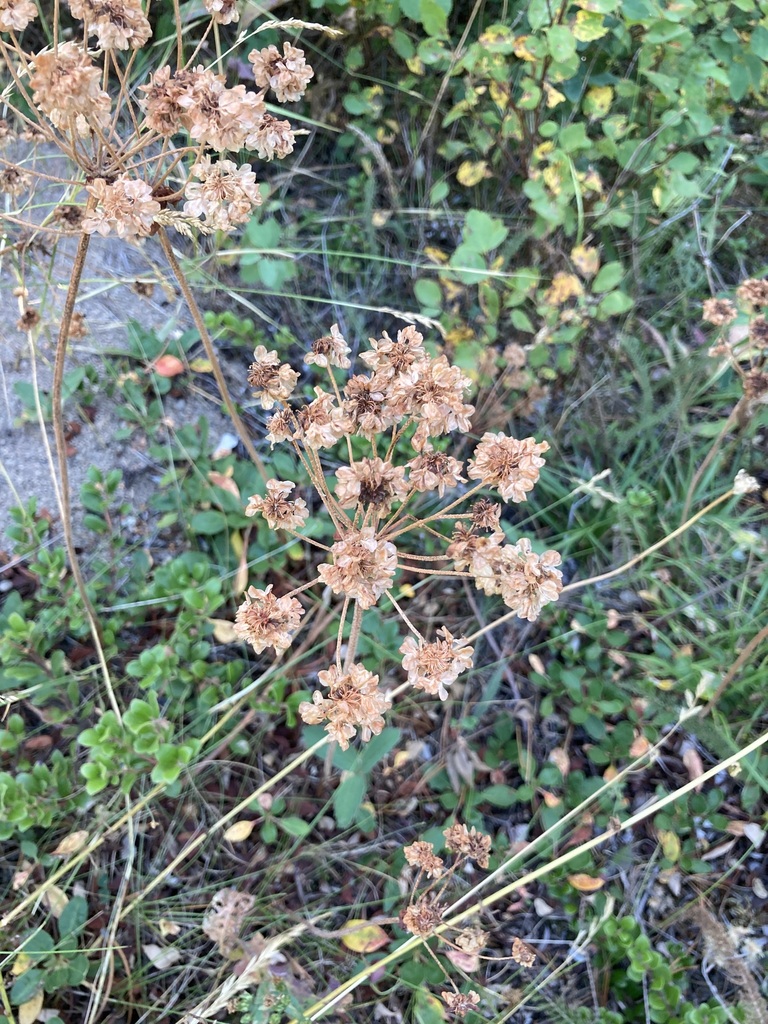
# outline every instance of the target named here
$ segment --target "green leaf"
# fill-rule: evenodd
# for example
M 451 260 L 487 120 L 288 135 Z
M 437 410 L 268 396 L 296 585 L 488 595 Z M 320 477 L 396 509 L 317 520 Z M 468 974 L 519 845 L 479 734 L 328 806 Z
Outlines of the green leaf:
M 367 784 L 366 776 L 362 774 L 349 774 L 340 784 L 334 793 L 332 800 L 335 819 L 338 827 L 343 829 L 348 827 L 353 823 L 360 806 L 364 800 Z
M 29 1001 L 37 992 L 43 984 L 44 972 L 39 969 L 30 969 L 19 976 L 11 988 L 10 997 L 13 1005 L 19 1006 Z
M 628 295 L 621 291 L 612 291 L 603 298 L 598 307 L 597 312 L 598 319 L 606 319 L 612 316 L 618 316 L 623 314 L 630 310 L 634 304 L 633 299 Z
M 295 838 L 304 838 L 308 835 L 312 828 L 311 824 L 296 816 L 289 816 L 276 819 L 277 825 L 287 834 Z
M 427 34 L 431 36 L 445 36 L 447 33 L 447 13 L 439 3 L 435 0 L 421 0 L 420 7 L 420 20 Z
M 88 905 L 84 896 L 72 896 L 58 919 L 58 928 L 60 937 L 75 935 L 82 930 L 88 917 Z
M 449 263 L 451 267 L 462 268 L 454 274 L 460 282 L 469 285 L 478 284 L 487 274 L 487 266 L 482 256 L 472 245 L 462 243 L 456 248 L 451 256 Z
M 506 785 L 500 784 L 492 785 L 478 793 L 478 803 L 482 803 L 486 802 L 498 807 L 507 808 L 518 802 L 518 796 L 516 790 Z
M 463 243 L 479 253 L 486 253 L 498 247 L 507 237 L 508 231 L 502 221 L 480 210 L 473 209 L 468 211 L 465 218 Z
M 748 69 L 745 64 L 735 62 L 731 65 L 730 72 L 730 82 L 729 89 L 731 98 L 736 102 L 741 101 L 749 90 L 750 84 L 750 77 Z
M 558 138 L 559 144 L 565 152 L 570 154 L 579 150 L 584 150 L 591 149 L 594 144 L 587 136 L 585 124 L 581 122 L 574 122 L 564 127 L 560 132 Z
M 414 293 L 418 302 L 424 307 L 432 309 L 440 309 L 442 305 L 442 291 L 439 285 L 436 281 L 427 279 L 421 279 L 414 284 Z
M 612 262 L 604 265 L 600 270 L 594 280 L 592 286 L 593 293 L 603 293 L 611 290 L 617 286 L 624 276 L 624 269 L 621 263 L 617 262 Z
M 23 943 L 20 948 L 22 952 L 31 958 L 42 959 L 51 953 L 54 947 L 54 941 L 50 934 L 43 929 L 34 933 L 27 939 Z
M 550 54 L 557 63 L 568 61 L 576 52 L 576 40 L 571 30 L 565 26 L 559 25 L 554 25 L 546 30 L 549 46 Z
M 190 518 L 190 527 L 194 533 L 204 535 L 211 535 L 227 531 L 227 520 L 225 515 L 220 511 L 213 509 L 196 513 Z

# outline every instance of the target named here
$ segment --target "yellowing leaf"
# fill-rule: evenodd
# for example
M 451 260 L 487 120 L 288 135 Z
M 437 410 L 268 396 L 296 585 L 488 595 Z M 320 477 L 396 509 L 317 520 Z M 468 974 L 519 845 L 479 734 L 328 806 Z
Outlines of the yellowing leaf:
M 50 885 L 43 895 L 43 901 L 50 911 L 54 918 L 58 919 L 70 900 L 62 889 L 55 885 Z
M 648 739 L 640 732 L 635 738 L 629 749 L 629 755 L 632 757 L 641 757 L 650 749 L 651 745 Z
M 223 644 L 239 643 L 241 640 L 234 628 L 234 623 L 229 620 L 214 618 L 210 618 L 207 620 L 213 627 L 213 636 L 218 643 Z
M 342 937 L 342 944 L 347 948 L 355 952 L 364 953 L 372 952 L 388 944 L 389 938 L 382 928 L 374 924 L 370 924 L 364 920 L 354 919 L 348 922 Z
M 224 839 L 233 843 L 241 842 L 247 839 L 251 834 L 256 824 L 256 820 L 240 820 L 231 825 L 224 833 Z
M 565 101 L 565 95 L 547 82 L 543 82 L 546 100 L 546 107 L 550 109 Z
M 510 89 L 508 84 L 494 81 L 490 82 L 489 92 L 492 100 L 500 109 L 505 110 L 509 104 L 510 96 Z
M 32 965 L 32 959 L 28 954 L 21 952 L 16 956 L 11 969 L 11 973 L 14 977 L 22 974 Z
M 590 876 L 585 873 L 577 873 L 568 876 L 568 880 L 572 887 L 580 892 L 587 893 L 595 892 L 601 889 L 605 883 L 603 878 Z
M 583 106 L 584 111 L 592 118 L 604 118 L 608 113 L 614 100 L 614 90 L 610 85 L 604 86 L 596 86 L 589 89 L 586 94 L 584 99 Z
M 17 1014 L 18 1024 L 33 1024 L 37 1019 L 39 1014 L 43 1007 L 44 993 L 42 989 L 26 1002 L 19 1006 Z
M 209 359 L 202 357 L 198 357 L 190 362 L 190 369 L 197 373 L 212 373 L 213 371 L 212 363 Z
M 419 57 L 415 55 L 415 56 L 406 59 L 406 64 L 411 73 L 420 77 L 424 75 L 425 71 L 425 65 Z
M 52 852 L 52 855 L 59 856 L 67 856 L 76 852 L 82 848 L 88 837 L 88 830 L 80 830 L 70 834 L 63 839 Z
M 158 925 L 161 936 L 164 938 L 178 935 L 181 930 L 181 926 L 175 922 L 167 918 L 159 918 Z
M 670 830 L 658 830 L 657 834 L 663 853 L 666 858 L 674 863 L 678 861 L 681 850 L 681 845 L 680 840 L 676 833 Z
M 167 354 L 157 358 L 152 365 L 152 368 L 159 376 L 169 378 L 179 375 L 185 371 L 184 363 L 177 357 L 173 355 Z
M 526 44 L 529 37 L 530 36 L 524 35 L 516 38 L 513 44 L 513 52 L 516 57 L 527 62 L 535 62 L 537 57 L 528 49 Z
M 579 273 L 584 277 L 591 277 L 596 274 L 600 266 L 599 252 L 597 248 L 583 245 L 577 245 L 571 252 L 571 259 Z
M 485 178 L 492 176 L 490 172 L 486 161 L 463 161 L 459 167 L 457 173 L 457 179 L 461 185 L 468 187 L 472 187 Z
M 558 306 L 563 305 L 572 298 L 580 297 L 583 293 L 583 288 L 579 280 L 575 275 L 562 272 L 558 272 L 554 277 L 550 287 L 546 292 L 544 297 L 546 302 L 551 305 Z
M 587 10 L 582 10 L 577 13 L 572 29 L 573 34 L 577 40 L 584 42 L 596 40 L 607 34 L 609 30 L 604 21 L 603 15 Z
M 432 262 L 439 265 L 443 265 L 448 263 L 449 257 L 447 253 L 435 246 L 425 246 L 422 253 Z

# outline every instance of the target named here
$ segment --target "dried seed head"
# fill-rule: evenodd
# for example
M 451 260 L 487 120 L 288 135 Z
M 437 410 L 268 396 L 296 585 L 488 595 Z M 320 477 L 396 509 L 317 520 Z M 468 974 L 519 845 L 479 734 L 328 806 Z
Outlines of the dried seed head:
M 432 843 L 418 841 L 408 846 L 405 846 L 403 850 L 407 863 L 418 868 L 429 878 L 438 878 L 443 874 L 445 866 L 443 860 L 435 854 Z
M 267 351 L 266 346 L 258 345 L 254 351 L 254 362 L 249 366 L 248 383 L 254 390 L 254 397 L 259 398 L 264 409 L 272 409 L 277 402 L 284 402 L 291 396 L 298 380 L 299 374 L 286 363 L 281 364 L 277 351 Z
M 487 530 L 497 533 L 500 529 L 501 506 L 487 499 L 480 499 L 473 504 L 471 511 L 471 521 L 473 529 L 478 530 Z
M 748 279 L 741 283 L 737 289 L 736 293 L 739 300 L 744 303 L 756 307 L 760 307 L 768 305 L 768 279 Z
M 31 21 L 36 18 L 38 13 L 36 5 L 28 0 L 0 0 L 0 32 L 12 32 L 21 33 Z
M 397 552 L 393 543 L 377 539 L 373 527 L 364 527 L 360 530 L 351 530 L 346 538 L 333 544 L 331 548 L 334 564 L 322 563 L 318 566 L 319 578 L 337 594 L 356 599 L 363 609 L 372 607 L 383 593 L 391 588 L 397 565 Z
M 280 120 L 266 112 L 252 131 L 245 138 L 244 145 L 246 149 L 255 150 L 260 159 L 269 161 L 274 158 L 282 159 L 293 151 L 295 143 L 295 135 L 288 120 Z
M 712 298 L 704 301 L 702 309 L 702 319 L 716 326 L 723 326 L 731 322 L 737 318 L 738 314 L 738 310 L 730 300 Z
M 292 642 L 294 634 L 299 627 L 304 610 L 297 599 L 287 596 L 277 598 L 272 592 L 272 585 L 268 585 L 265 590 L 259 590 L 251 586 L 246 593 L 246 599 L 236 613 L 235 630 L 241 639 L 251 644 L 258 655 L 268 647 L 274 647 L 276 652 L 286 650 Z
M 433 934 L 436 927 L 440 924 L 443 910 L 444 909 L 435 896 L 430 894 L 421 897 L 416 901 L 408 906 L 401 916 L 402 924 L 411 934 L 421 937 L 427 937 Z
M 470 928 L 464 930 L 457 935 L 455 939 L 455 944 L 463 951 L 470 955 L 480 953 L 487 946 L 488 933 L 479 928 Z
M 454 488 L 466 479 L 462 474 L 463 463 L 443 452 L 434 451 L 430 445 L 426 445 L 423 452 L 406 464 L 410 470 L 409 483 L 417 492 L 427 492 L 436 490 L 439 496 L 443 497 L 447 488 Z
M 111 103 L 110 98 L 101 88 L 102 73 L 82 47 L 73 41 L 58 44 L 57 50 L 45 51 L 34 56 L 34 70 L 30 77 L 30 85 L 33 90 L 33 103 L 50 118 L 51 122 L 58 128 L 65 131 L 74 131 L 81 136 L 90 135 L 92 123 L 105 127 L 108 121 Z
M 761 370 L 756 368 L 748 371 L 745 375 L 743 382 L 744 396 L 749 402 L 760 401 L 764 399 L 768 396 L 768 374 Z
M 258 125 L 266 112 L 262 94 L 247 92 L 242 84 L 227 89 L 223 76 L 216 75 L 199 67 L 193 72 L 186 72 L 186 76 L 193 75 L 191 82 L 177 98 L 177 104 L 183 111 L 183 123 L 194 140 L 219 152 L 226 150 L 236 151 L 244 147 L 246 138 Z M 190 82 L 189 78 L 184 77 L 183 82 Z
M 408 674 L 408 682 L 416 688 L 432 695 L 438 695 L 441 700 L 446 700 L 448 695 L 446 687 L 450 685 L 458 678 L 459 674 L 472 666 L 473 647 L 465 646 L 466 642 L 463 638 L 455 638 L 444 625 L 437 632 L 442 638 L 432 643 L 420 644 L 411 637 L 407 637 L 399 649 L 403 656 L 403 667 Z
M 471 479 L 480 480 L 484 485 L 495 487 L 505 501 L 521 502 L 527 500 L 527 493 L 532 490 L 539 477 L 540 470 L 546 461 L 540 456 L 550 448 L 546 441 L 538 443 L 531 436 L 521 441 L 503 434 L 486 432 L 475 450 L 474 458 L 470 460 L 468 474 Z
M 13 196 L 17 196 L 30 189 L 31 179 L 29 175 L 23 172 L 17 167 L 8 167 L 0 171 L 0 192 Z
M 152 35 L 150 23 L 142 11 L 141 0 L 68 0 L 72 16 L 86 22 L 88 36 L 97 35 L 99 47 L 104 50 L 133 48 L 140 49 Z
M 193 165 L 189 173 L 200 181 L 188 181 L 184 190 L 186 199 L 183 209 L 186 214 L 206 219 L 206 223 L 215 229 L 227 232 L 232 231 L 236 226 L 249 220 L 254 208 L 261 205 L 263 200 L 249 163 L 239 167 L 232 161 L 222 159 L 212 164 L 209 156 L 204 156 Z
M 246 516 L 253 516 L 260 512 L 272 529 L 282 529 L 295 530 L 300 529 L 309 516 L 306 502 L 300 498 L 290 501 L 287 496 L 296 488 L 294 483 L 271 479 L 266 482 L 267 493 L 266 497 L 250 496 L 245 512 Z
M 239 19 L 239 13 L 237 9 L 236 0 L 204 0 L 205 7 L 215 23 L 225 25 L 237 22 Z
M 254 81 L 262 89 L 272 88 L 279 103 L 297 101 L 304 95 L 309 81 L 315 75 L 312 67 L 306 63 L 304 51 L 284 42 L 282 57 L 276 46 L 272 45 L 260 50 L 255 49 L 248 54 L 248 59 L 253 67 Z
M 768 348 L 768 321 L 764 315 L 759 315 L 752 319 L 749 325 L 749 338 L 758 349 L 763 349 Z
M 460 1018 L 464 1018 L 468 1012 L 476 1010 L 480 1002 L 480 998 L 476 992 L 463 993 L 443 991 L 441 995 L 449 1010 Z
M 544 605 L 557 601 L 562 590 L 562 572 L 555 567 L 561 563 L 561 557 L 557 552 L 550 550 L 538 555 L 532 551 L 530 541 L 523 537 L 514 545 L 504 545 L 501 554 L 501 562 L 496 566 L 499 574 L 498 591 L 506 604 L 522 618 L 532 621 L 537 619 Z
M 40 322 L 40 315 L 37 310 L 27 307 L 22 314 L 16 325 L 18 330 L 25 332 L 33 330 Z
M 473 860 L 482 868 L 487 868 L 489 864 L 489 856 L 492 843 L 491 837 L 481 833 L 473 826 L 471 831 L 463 824 L 457 823 L 444 830 L 443 834 L 446 840 L 446 846 L 452 852 L 466 855 Z
M 760 485 L 757 479 L 749 475 L 741 468 L 737 473 L 734 481 L 733 488 L 734 494 L 739 495 L 756 492 L 760 490 Z
M 307 724 L 320 724 L 327 722 L 326 731 L 345 751 L 359 728 L 362 741 L 366 742 L 374 735 L 378 735 L 384 727 L 383 713 L 391 708 L 391 702 L 378 688 L 379 675 L 374 675 L 362 665 L 354 664 L 345 672 L 334 666 L 317 674 L 322 686 L 329 689 L 326 697 L 319 691 L 314 692 L 312 702 L 302 702 L 299 706 L 299 715 Z
M 308 448 L 318 449 L 334 446 L 351 428 L 343 409 L 339 408 L 332 394 L 325 392 L 321 387 L 314 387 L 315 400 L 301 408 L 297 415 L 301 439 Z
M 270 443 L 273 449 L 276 442 L 293 439 L 295 427 L 295 421 L 290 410 L 284 409 L 273 415 L 267 422 L 267 431 L 266 436 Z
M 353 431 L 371 440 L 391 427 L 396 420 L 387 402 L 387 383 L 380 379 L 375 376 L 357 375 L 352 376 L 344 388 L 345 399 L 343 408 Z
M 304 361 L 307 365 L 317 365 L 324 368 L 334 366 L 344 369 L 350 368 L 351 363 L 348 357 L 351 350 L 339 330 L 337 324 L 333 324 L 330 330 L 330 335 L 324 336 L 316 340 L 312 344 L 310 352 L 305 356 Z
M 402 502 L 407 495 L 409 489 L 405 477 L 405 470 L 379 458 L 368 458 L 364 457 L 351 467 L 341 467 L 336 471 L 337 483 L 335 491 L 341 508 L 355 508 L 359 503 L 365 508 L 371 508 L 381 514 L 387 513 L 395 502 Z
M 146 237 L 151 233 L 155 217 L 161 212 L 161 205 L 153 198 L 151 186 L 145 181 L 124 176 L 111 183 L 102 178 L 95 179 L 86 186 L 87 190 L 97 201 L 97 206 L 83 219 L 82 228 L 85 233 L 98 233 L 105 236 L 113 232 L 122 238 Z
M 412 325 L 398 332 L 396 341 L 392 340 L 385 330 L 380 339 L 370 339 L 371 350 L 361 354 L 361 360 L 383 380 L 398 380 L 404 378 L 412 381 L 416 379 L 416 366 L 426 361 L 427 355 L 423 347 L 423 337 Z

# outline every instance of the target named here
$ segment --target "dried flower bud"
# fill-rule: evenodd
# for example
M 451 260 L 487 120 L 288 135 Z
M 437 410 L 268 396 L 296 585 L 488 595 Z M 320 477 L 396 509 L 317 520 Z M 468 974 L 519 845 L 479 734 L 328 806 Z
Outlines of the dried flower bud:
M 31 179 L 29 175 L 23 172 L 17 167 L 11 166 L 0 171 L 0 192 L 13 196 L 17 196 L 30 189 Z
M 738 286 L 736 294 L 739 300 L 744 303 L 756 307 L 762 307 L 768 305 L 768 279 L 747 279 Z
M 423 337 L 412 325 L 398 332 L 397 341 L 393 341 L 385 330 L 380 339 L 370 339 L 371 350 L 361 354 L 361 360 L 383 380 L 398 380 L 404 378 L 413 382 L 417 376 L 416 366 L 427 361 L 427 355 L 423 347 Z
M 492 842 L 491 837 L 481 833 L 473 826 L 471 831 L 463 824 L 457 823 L 444 830 L 443 834 L 446 840 L 446 846 L 452 852 L 465 855 L 476 862 L 478 866 L 485 869 L 489 864 L 489 858 Z
M 246 593 L 246 600 L 238 609 L 234 628 L 242 640 L 251 644 L 257 654 L 271 646 L 277 652 L 286 650 L 292 643 L 293 635 L 299 627 L 304 610 L 297 599 L 287 596 L 277 598 L 272 592 L 272 585 L 268 585 L 264 591 L 251 586 Z
M 104 50 L 133 48 L 140 49 L 148 40 L 152 34 L 149 22 L 142 10 L 141 0 L 68 0 L 72 16 L 85 22 L 89 36 L 97 35 L 99 47 Z
M 314 691 L 312 703 L 303 701 L 299 706 L 299 715 L 307 724 L 320 724 L 327 720 L 326 730 L 344 751 L 348 748 L 350 740 L 355 737 L 358 728 L 361 732 L 361 741 L 366 742 L 374 735 L 378 735 L 384 727 L 383 713 L 391 708 L 391 702 L 378 688 L 379 675 L 374 675 L 361 664 L 353 664 L 345 673 L 334 666 L 317 674 L 319 682 L 329 690 L 326 697 L 319 691 Z
M 330 330 L 330 335 L 324 336 L 316 340 L 312 344 L 310 352 L 305 356 L 304 361 L 307 365 L 317 365 L 324 368 L 335 366 L 342 369 L 349 369 L 351 365 L 349 358 L 350 349 L 340 332 L 337 324 L 333 324 Z
M 436 633 L 443 638 L 432 643 L 419 644 L 411 637 L 406 638 L 400 648 L 400 653 L 404 654 L 403 667 L 408 674 L 408 682 L 416 688 L 432 695 L 438 695 L 441 700 L 446 700 L 448 695 L 446 687 L 451 685 L 458 677 L 460 673 L 472 667 L 473 648 L 465 645 L 467 641 L 462 638 L 455 638 L 444 625 Z
M 730 300 L 711 298 L 704 301 L 702 308 L 702 319 L 716 326 L 723 326 L 731 322 L 737 318 L 738 314 L 738 310 Z
M 562 590 L 562 572 L 555 567 L 560 564 L 561 558 L 557 552 L 550 550 L 538 555 L 532 551 L 530 541 L 524 537 L 513 545 L 503 545 L 501 552 L 501 558 L 496 568 L 499 575 L 497 592 L 501 594 L 504 602 L 522 618 L 532 621 L 537 619 L 544 605 L 557 601 Z
M 449 1010 L 460 1018 L 464 1018 L 468 1012 L 476 1010 L 480 1002 L 480 998 L 476 992 L 470 992 L 466 993 L 443 991 L 441 995 Z
M 236 0 L 204 0 L 204 4 L 207 11 L 211 16 L 214 22 L 221 25 L 225 25 L 237 22 L 239 19 L 239 13 L 237 9 Z
M 405 846 L 403 850 L 407 863 L 418 868 L 429 878 L 438 878 L 443 874 L 445 866 L 443 860 L 434 853 L 433 843 L 418 841 L 408 846 Z
M 279 103 L 297 101 L 303 96 L 309 81 L 314 76 L 314 71 L 306 62 L 304 51 L 284 42 L 282 57 L 276 46 L 272 45 L 260 50 L 255 49 L 248 54 L 248 60 L 253 66 L 254 81 L 261 88 L 272 88 Z
M 269 114 L 265 113 L 245 139 L 243 144 L 246 149 L 255 150 L 260 159 L 269 161 L 274 158 L 282 159 L 293 151 L 295 144 L 295 135 L 288 120 L 280 120 Z
M 768 321 L 764 315 L 758 315 L 752 319 L 748 327 L 750 341 L 760 350 L 768 348 Z
M 443 907 L 432 893 L 419 898 L 416 902 L 409 905 L 401 917 L 403 926 L 412 934 L 421 937 L 427 937 L 433 934 L 435 930 L 441 922 Z
M 347 537 L 333 544 L 331 548 L 334 564 L 322 563 L 317 567 L 320 578 L 335 593 L 356 599 L 364 610 L 375 605 L 381 595 L 391 588 L 397 565 L 397 552 L 393 543 L 377 539 L 373 527 L 364 527 L 360 530 L 351 530 Z
M 254 351 L 254 362 L 249 366 L 248 382 L 254 390 L 254 397 L 259 398 L 264 409 L 272 409 L 277 402 L 284 402 L 290 397 L 300 376 L 286 363 L 281 364 L 277 351 L 267 351 L 266 346 L 258 345 Z
M 63 130 L 74 130 L 80 137 L 90 134 L 90 124 L 105 125 L 108 121 L 111 103 L 108 94 L 101 89 L 102 73 L 82 47 L 74 42 L 59 43 L 56 51 L 48 50 L 34 56 L 34 70 L 30 77 L 30 85 L 33 90 L 33 103 L 48 116 L 55 126 Z
M 386 514 L 394 502 L 403 502 L 409 490 L 405 477 L 405 468 L 393 465 L 378 458 L 363 458 L 350 467 L 341 467 L 336 471 L 337 483 L 335 493 L 342 508 L 353 508 L 360 504 L 365 508 L 369 507 L 381 514 Z
M 527 493 L 532 490 L 539 477 L 540 469 L 546 463 L 540 454 L 550 449 L 546 440 L 537 444 L 532 436 L 521 441 L 503 434 L 486 432 L 475 450 L 474 458 L 470 460 L 468 474 L 471 479 L 480 480 L 484 485 L 496 487 L 504 501 L 521 502 L 527 500 Z
M 422 453 L 407 464 L 410 471 L 409 483 L 418 492 L 436 491 L 442 498 L 447 488 L 454 488 L 467 479 L 462 474 L 462 463 L 443 452 L 434 451 L 430 445 L 426 445 Z

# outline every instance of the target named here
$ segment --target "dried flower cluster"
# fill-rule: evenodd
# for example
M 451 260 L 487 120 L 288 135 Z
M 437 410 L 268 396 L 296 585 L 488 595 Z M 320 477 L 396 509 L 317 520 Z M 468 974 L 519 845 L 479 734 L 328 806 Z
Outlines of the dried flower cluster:
M 720 329 L 720 335 L 708 351 L 710 356 L 727 360 L 741 381 L 743 395 L 733 412 L 741 428 L 752 418 L 757 407 L 768 403 L 768 373 L 765 368 L 768 357 L 768 319 L 763 311 L 768 307 L 768 279 L 747 279 L 736 288 L 736 302 L 723 298 L 710 298 L 703 303 L 702 319 Z
M 3 98 L 22 123 L 69 156 L 85 177 L 87 213 L 79 227 L 87 233 L 116 234 L 123 239 L 139 239 L 169 224 L 189 235 L 190 230 L 230 232 L 247 220 L 263 199 L 251 164 L 225 159 L 223 154 L 248 150 L 263 160 L 286 157 L 295 147 L 295 133 L 288 122 L 265 111 L 268 91 L 281 103 L 299 101 L 314 73 L 301 49 L 286 41 L 282 53 L 273 45 L 250 52 L 252 84 L 229 84 L 223 76 L 196 62 L 197 48 L 182 34 L 175 69 L 167 64 L 142 81 L 134 70 L 145 65 L 134 56 L 151 39 L 152 29 L 141 0 L 68 0 L 69 13 L 80 25 L 79 38 L 59 39 L 59 25 L 53 26 L 53 44 L 37 52 L 25 49 L 22 33 L 37 14 L 37 7 L 28 0 L 0 0 L 0 56 L 16 88 L 16 99 L 8 89 Z M 236 0 L 204 0 L 211 26 L 234 23 L 239 17 Z M 28 181 L 18 178 L 4 182 L 4 191 L 15 196 Z M 183 46 L 190 47 L 186 64 Z
M 275 352 L 258 345 L 247 378 L 260 405 L 270 413 L 266 436 L 272 444 L 290 444 L 333 524 L 335 538 L 329 547 L 310 541 L 321 550 L 316 579 L 343 602 L 335 667 L 318 675 L 327 692 L 319 691 L 298 709 L 305 722 L 326 722 L 327 732 L 345 748 L 359 729 L 363 739 L 379 731 L 388 702 L 378 689 L 378 679 L 353 661 L 362 612 L 387 599 L 401 616 L 409 632 L 399 649 L 409 685 L 444 700 L 460 675 L 472 668 L 474 651 L 471 643 L 442 626 L 431 642 L 421 635 L 401 608 L 393 590 L 398 572 L 434 577 L 467 578 L 487 595 L 498 595 L 519 617 L 535 621 L 543 606 L 558 599 L 562 586 L 559 555 L 555 551 L 535 552 L 528 538 L 509 541 L 501 525 L 502 504 L 480 494 L 495 491 L 505 503 L 526 502 L 543 468 L 548 443 L 485 432 L 466 464 L 445 450 L 451 432 L 469 433 L 474 409 L 465 399 L 471 381 L 443 355 L 429 355 L 421 334 L 412 326 L 400 330 L 394 340 L 385 332 L 360 356 L 369 373 L 353 372 L 349 346 L 335 323 L 328 334 L 313 342 L 304 362 L 325 378 L 309 400 L 297 393 L 298 373 Z M 268 480 L 265 495 L 250 497 L 246 513 L 263 515 L 270 527 L 298 535 L 308 515 L 306 500 L 292 497 L 295 481 Z M 293 632 L 293 606 L 287 608 L 284 631 L 275 620 L 275 599 L 269 592 L 252 590 L 238 616 L 240 635 L 249 641 L 249 622 L 254 622 L 253 646 L 260 652 L 271 629 L 283 650 L 286 636 Z M 446 542 L 443 550 L 430 557 L 411 551 L 426 536 Z M 320 452 L 333 448 L 342 461 L 330 480 Z M 352 610 L 351 640 L 342 659 L 344 617 Z M 354 455 L 353 437 L 370 442 L 370 454 Z M 337 380 L 334 370 L 347 371 L 346 380 Z M 263 622 L 256 611 L 259 602 L 264 604 Z M 281 64 L 273 54 L 271 68 Z
M 470 862 L 482 869 L 489 868 L 492 837 L 456 822 L 443 831 L 446 851 L 453 856 L 451 862 L 435 853 L 433 843 L 419 840 L 404 848 L 405 862 L 417 872 L 411 883 L 411 895 L 408 905 L 400 916 L 401 925 L 412 935 L 424 940 L 434 936 L 448 948 L 446 957 L 466 974 L 480 969 L 482 952 L 488 944 L 489 934 L 478 926 L 464 927 L 453 936 L 447 920 L 449 908 L 445 895 L 452 881 L 458 883 L 458 872 Z M 441 995 L 449 1010 L 457 1017 L 464 1017 L 469 1010 L 477 1008 L 480 1000 L 476 991 L 460 992 L 446 972 L 446 978 L 452 986 L 453 991 L 442 991 Z M 535 952 L 517 936 L 513 941 L 510 958 L 522 966 L 531 967 L 535 961 Z M 426 878 L 427 885 L 420 888 Z

